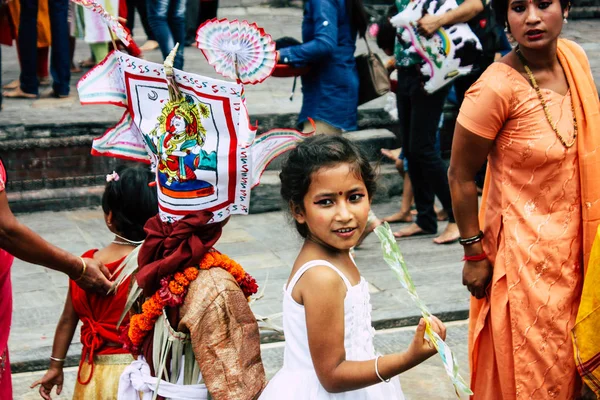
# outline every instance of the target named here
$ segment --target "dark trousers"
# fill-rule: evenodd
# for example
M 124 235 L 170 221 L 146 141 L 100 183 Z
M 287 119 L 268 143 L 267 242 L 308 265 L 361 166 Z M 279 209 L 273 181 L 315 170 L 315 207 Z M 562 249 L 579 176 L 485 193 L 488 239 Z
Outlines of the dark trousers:
M 186 44 L 193 44 L 196 40 L 196 32 L 200 25 L 209 20 L 217 17 L 218 4 L 218 0 L 187 0 L 186 31 Z
M 70 90 L 70 70 L 71 64 L 68 19 L 69 0 L 50 0 L 48 4 L 51 29 L 52 44 L 51 49 L 50 71 L 53 81 L 53 90 L 56 95 L 68 95 Z M 18 37 L 18 48 L 21 61 L 21 71 L 20 78 L 21 88 L 24 92 L 38 95 L 39 82 L 37 75 L 37 30 L 38 0 L 20 0 L 21 4 L 20 23 Z
M 147 0 L 148 21 L 164 58 L 166 58 L 174 47 L 177 42 L 179 45 L 174 62 L 174 68 L 183 69 L 184 58 L 185 26 L 186 0 Z
M 421 84 L 421 76 L 415 67 L 399 68 L 398 73 L 397 106 L 403 145 L 403 151 L 408 163 L 408 172 L 412 183 L 417 212 L 416 224 L 425 231 L 433 233 L 437 231 L 437 218 L 434 208 L 434 201 L 436 195 L 449 215 L 449 222 L 454 222 L 447 174 L 448 170 L 447 164 L 442 160 L 440 153 L 436 148 L 436 136 L 444 103 L 450 89 L 449 85 L 431 94 L 425 92 Z
M 155 40 L 153 33 L 148 22 L 146 0 L 126 0 L 127 8 L 127 21 L 126 25 L 129 30 L 133 32 L 135 21 L 135 14 L 136 8 L 139 13 L 143 28 L 148 40 Z

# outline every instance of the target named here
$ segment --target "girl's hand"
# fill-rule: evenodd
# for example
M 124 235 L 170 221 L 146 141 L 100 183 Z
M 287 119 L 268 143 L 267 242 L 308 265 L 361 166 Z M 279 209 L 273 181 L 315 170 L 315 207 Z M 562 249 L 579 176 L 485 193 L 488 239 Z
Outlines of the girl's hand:
M 56 394 L 59 395 L 62 391 L 64 376 L 62 367 L 50 367 L 44 376 L 39 380 L 33 383 L 30 388 L 34 388 L 40 384 L 39 393 L 42 398 L 46 400 L 52 400 L 51 395 L 50 396 L 52 389 L 55 385 L 57 387 Z
M 414 338 L 409 347 L 408 350 L 409 357 L 416 361 L 415 365 L 424 361 L 437 353 L 437 351 L 431 342 L 424 338 L 426 327 L 425 319 L 421 318 L 417 327 Z M 430 321 L 432 330 L 437 333 L 443 341 L 446 337 L 446 326 L 436 317 L 431 315 Z
M 466 261 L 463 268 L 463 283 L 475 298 L 479 299 L 485 298 L 486 290 L 492 278 L 493 272 L 493 267 L 490 261 L 487 258 L 481 261 Z

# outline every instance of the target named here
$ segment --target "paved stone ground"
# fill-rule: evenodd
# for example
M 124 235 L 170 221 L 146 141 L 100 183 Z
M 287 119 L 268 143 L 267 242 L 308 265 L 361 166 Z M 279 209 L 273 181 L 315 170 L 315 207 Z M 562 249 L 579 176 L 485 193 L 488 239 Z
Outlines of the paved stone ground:
M 266 288 L 263 298 L 252 305 L 254 312 L 260 315 L 271 315 L 281 311 L 282 288 L 287 279 L 301 242 L 282 211 L 244 216 L 234 216 L 225 228 L 223 236 L 216 247 L 239 262 Z M 51 350 L 53 336 L 67 290 L 67 279 L 63 274 L 16 260 L 12 269 L 14 301 L 14 313 L 9 346 L 15 372 L 36 370 L 44 366 Z M 432 236 L 404 239 L 400 243 L 419 294 L 434 313 L 446 318 L 463 319 L 467 317 L 468 293 L 461 283 L 461 258 L 462 250 L 458 244 L 443 246 L 433 245 Z M 417 310 L 382 258 L 378 240 L 375 235 L 370 235 L 356 253 L 356 259 L 362 273 L 370 283 L 373 320 L 376 328 L 415 324 Z M 19 215 L 19 219 L 52 243 L 76 254 L 80 254 L 91 248 L 101 248 L 112 240 L 111 233 L 105 228 L 101 208 L 70 211 L 36 213 Z M 399 197 L 393 201 L 374 205 L 377 215 L 386 216 L 398 208 Z M 75 358 L 81 352 L 77 334 L 69 354 Z M 274 319 L 274 324 L 281 325 L 281 319 Z
M 400 375 L 403 391 L 407 400 L 425 399 L 448 400 L 456 399 L 451 383 L 446 376 L 440 358 L 436 355 L 422 364 Z M 384 354 L 405 351 L 413 337 L 414 327 L 404 327 L 378 331 L 374 339 L 376 350 Z M 446 342 L 450 345 L 456 356 L 459 364 L 461 376 L 468 382 L 467 340 L 468 328 L 467 321 L 458 321 L 447 325 L 448 333 Z M 44 371 L 13 374 L 14 398 L 20 400 L 32 400 L 40 398 L 36 390 L 28 389 L 31 383 L 43 376 Z M 262 356 L 268 378 L 270 378 L 282 367 L 284 343 L 275 343 L 261 346 Z M 77 367 L 65 368 L 65 381 L 62 395 L 51 397 L 57 400 L 71 399 L 76 377 Z

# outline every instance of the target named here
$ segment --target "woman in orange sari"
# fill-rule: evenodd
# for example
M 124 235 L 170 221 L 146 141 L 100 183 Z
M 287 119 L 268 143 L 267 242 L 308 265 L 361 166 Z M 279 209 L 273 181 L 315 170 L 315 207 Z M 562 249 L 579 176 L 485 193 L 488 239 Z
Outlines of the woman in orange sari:
M 585 52 L 576 44 L 559 37 L 570 3 L 566 0 L 494 0 L 493 7 L 518 43 L 518 47 L 488 68 L 468 92 L 457 120 L 449 175 L 454 210 L 465 253 L 463 281 L 473 296 L 471 302 L 469 345 L 473 399 L 572 399 L 579 396 L 582 387 L 575 363 L 571 332 L 575 324 L 587 262 L 600 217 L 600 188 L 598 174 L 600 162 L 600 121 L 598 97 Z M 479 220 L 477 194 L 474 177 L 487 156 L 489 161 Z

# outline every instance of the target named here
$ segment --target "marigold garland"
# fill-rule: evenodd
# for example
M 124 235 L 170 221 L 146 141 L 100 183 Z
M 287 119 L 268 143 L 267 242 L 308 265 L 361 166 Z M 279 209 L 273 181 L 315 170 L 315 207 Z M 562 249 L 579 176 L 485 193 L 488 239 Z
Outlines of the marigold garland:
M 142 305 L 142 313 L 131 316 L 129 324 L 122 328 L 121 337 L 125 348 L 134 354 L 140 354 L 142 344 L 166 306 L 175 307 L 183 303 L 189 285 L 198 277 L 199 269 L 205 270 L 215 267 L 223 268 L 233 276 L 246 297 L 253 295 L 259 290 L 255 279 L 249 274 L 236 262 L 227 256 L 213 249 L 206 253 L 199 265 L 184 268 L 183 271 L 162 278 L 160 282 L 161 288 L 145 301 Z

